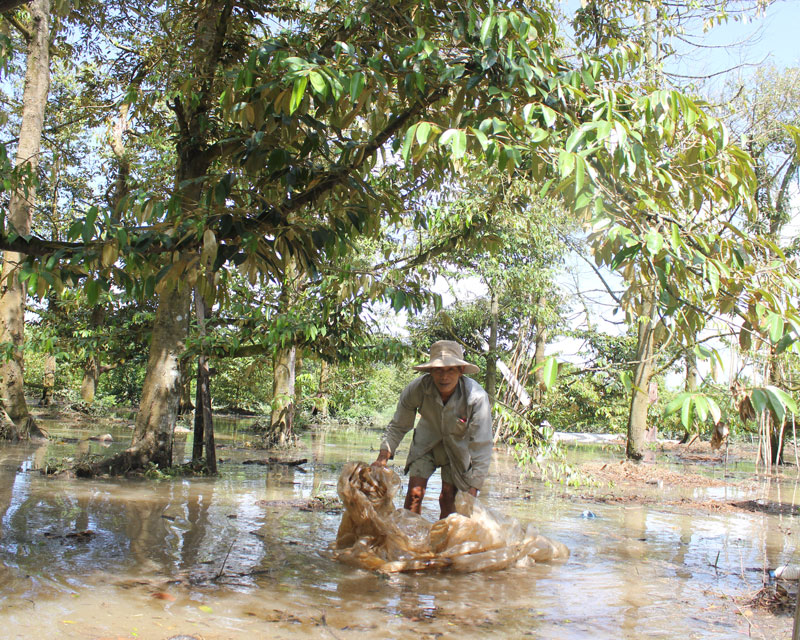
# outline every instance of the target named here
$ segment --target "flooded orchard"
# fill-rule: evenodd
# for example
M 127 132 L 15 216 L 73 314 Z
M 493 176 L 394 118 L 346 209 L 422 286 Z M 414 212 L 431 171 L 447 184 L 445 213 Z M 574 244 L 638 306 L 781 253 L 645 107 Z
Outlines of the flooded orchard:
M 439 637 L 634 638 L 790 638 L 792 617 L 751 606 L 752 597 L 765 584 L 767 569 L 795 561 L 797 487 L 794 479 L 754 479 L 751 470 L 730 466 L 677 463 L 660 454 L 657 465 L 676 475 L 696 473 L 717 480 L 694 487 L 658 480 L 644 486 L 635 497 L 607 483 L 566 488 L 522 479 L 507 454 L 497 450 L 490 478 L 480 498 L 492 508 L 538 526 L 542 534 L 566 544 L 572 552 L 567 561 L 489 573 L 378 574 L 337 563 L 326 554 L 342 518 L 336 495 L 336 481 L 345 462 L 374 459 L 378 433 L 358 431 L 316 431 L 306 435 L 297 450 L 277 454 L 245 448 L 246 432 L 233 422 L 220 426 L 219 478 L 113 479 L 85 480 L 43 476 L 38 470 L 62 457 L 85 453 L 109 453 L 127 443 L 130 433 L 122 424 L 111 430 L 112 446 L 86 439 L 96 433 L 50 423 L 51 442 L 43 446 L 3 445 L 0 449 L 0 589 L 4 638 L 169 638 L 186 635 L 207 640 L 262 637 L 399 638 Z M 614 446 L 596 450 L 570 449 L 571 458 L 617 466 L 620 454 Z M 422 514 L 431 520 L 438 517 L 438 473 L 432 478 Z M 191 435 L 176 441 L 176 460 L 190 453 Z M 755 505 L 752 510 L 730 508 L 731 503 Z M 266 463 L 272 457 L 301 464 Z

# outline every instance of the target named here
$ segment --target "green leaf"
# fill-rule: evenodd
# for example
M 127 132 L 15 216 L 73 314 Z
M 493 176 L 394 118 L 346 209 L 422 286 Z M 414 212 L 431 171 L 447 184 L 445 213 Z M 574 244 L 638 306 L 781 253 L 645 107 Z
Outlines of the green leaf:
M 353 103 L 357 102 L 364 87 L 366 82 L 364 74 L 359 71 L 352 76 L 350 83 L 350 96 Z
M 681 393 L 674 398 L 667 405 L 664 411 L 664 416 L 669 416 L 679 411 L 680 410 L 685 399 L 687 394 L 685 393 Z
M 615 255 L 610 265 L 611 270 L 615 270 L 620 267 L 623 262 L 641 251 L 641 245 L 635 243 L 634 245 L 624 248 Z
M 776 346 L 775 351 L 777 355 L 781 354 L 795 342 L 795 339 L 790 335 L 786 333 L 781 339 Z
M 546 125 L 551 128 L 555 124 L 557 117 L 556 112 L 552 109 L 544 105 L 542 105 L 541 109 L 542 115 Z
M 84 285 L 84 291 L 86 295 L 88 304 L 92 306 L 96 305 L 99 295 L 99 287 L 98 282 L 88 277 Z
M 657 255 L 661 250 L 663 246 L 663 238 L 661 234 L 654 230 L 650 230 L 646 236 L 646 247 L 648 251 L 651 255 Z
M 767 319 L 767 327 L 770 339 L 773 343 L 777 343 L 784 335 L 784 321 L 781 315 L 770 312 Z
M 558 370 L 558 364 L 555 358 L 551 356 L 545 362 L 542 370 L 543 382 L 547 390 L 550 390 L 556 382 Z
M 480 36 L 480 40 L 483 45 L 487 44 L 491 37 L 491 30 L 494 25 L 495 21 L 495 16 L 491 14 L 484 19 L 481 27 Z
M 539 128 L 535 128 L 530 136 L 530 141 L 533 145 L 541 142 L 547 138 L 549 134 L 546 130 Z
M 712 289 L 713 294 L 716 296 L 719 290 L 720 284 L 720 275 L 718 270 L 715 265 L 711 263 L 707 263 L 708 275 L 708 279 Z
M 442 146 L 450 144 L 451 139 L 456 135 L 457 129 L 451 129 L 448 129 L 441 134 L 439 138 L 438 143 Z
M 313 90 L 317 93 L 321 95 L 326 95 L 328 89 L 327 84 L 324 79 L 323 75 L 316 71 L 311 71 L 309 77 Z
M 632 382 L 631 377 L 629 372 L 624 371 L 619 374 L 620 381 L 628 394 L 632 391 Z
M 452 147 L 453 157 L 456 159 L 460 159 L 465 155 L 467 142 L 466 133 L 462 130 L 458 130 L 456 135 L 454 137 Z
M 768 385 L 764 387 L 765 390 L 769 395 L 774 409 L 776 403 L 780 405 L 782 408 L 787 410 L 792 413 L 797 413 L 797 407 L 796 403 L 790 394 L 783 390 L 772 385 Z
M 485 133 L 476 128 L 472 128 L 471 130 L 473 134 L 476 138 L 484 151 L 486 150 L 489 144 L 489 140 Z
M 695 411 L 698 417 L 701 422 L 705 422 L 708 418 L 709 408 L 707 400 L 705 396 L 699 394 L 694 396 L 694 401 Z
M 692 426 L 692 404 L 693 404 L 691 395 L 687 396 L 682 403 L 681 412 L 681 422 L 686 430 L 690 430 Z
M 565 148 L 567 152 L 574 152 L 584 134 L 582 129 L 578 128 L 573 131 L 568 138 L 566 142 Z
M 296 111 L 302 102 L 308 82 L 308 76 L 301 76 L 295 80 L 290 101 L 289 112 L 291 115 Z
M 560 151 L 558 159 L 558 166 L 561 179 L 568 177 L 573 171 L 575 167 L 575 155 L 565 151 Z
M 585 162 L 584 158 L 580 156 L 575 156 L 575 191 L 576 195 L 580 193 L 584 186 L 585 172 Z M 576 208 L 581 208 L 576 205 Z
M 767 408 L 768 404 L 768 399 L 764 391 L 758 388 L 751 390 L 750 398 L 751 402 L 756 413 L 761 413 Z
M 406 132 L 403 144 L 402 153 L 403 160 L 407 163 L 409 159 L 411 149 L 415 136 L 416 129 L 416 125 L 409 128 Z
M 417 142 L 421 145 L 423 145 L 427 142 L 429 134 L 431 130 L 431 125 L 427 122 L 421 122 L 416 125 L 416 134 L 415 134 Z

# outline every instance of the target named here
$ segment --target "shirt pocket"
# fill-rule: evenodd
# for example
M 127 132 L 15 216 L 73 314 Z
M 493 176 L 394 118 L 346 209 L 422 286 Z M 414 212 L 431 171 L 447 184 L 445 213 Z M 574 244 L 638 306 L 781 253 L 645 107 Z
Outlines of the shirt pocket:
M 447 421 L 447 430 L 450 435 L 456 438 L 463 438 L 467 432 L 468 426 L 467 418 L 456 415 L 449 415 Z

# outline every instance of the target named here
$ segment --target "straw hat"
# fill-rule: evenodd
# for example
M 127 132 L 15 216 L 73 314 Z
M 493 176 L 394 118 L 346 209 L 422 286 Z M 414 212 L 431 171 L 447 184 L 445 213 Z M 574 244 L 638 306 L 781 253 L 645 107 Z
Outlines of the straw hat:
M 461 366 L 465 367 L 464 373 L 474 374 L 480 370 L 476 365 L 466 362 L 463 358 L 463 350 L 460 344 L 454 341 L 444 340 L 440 340 L 431 345 L 430 350 L 430 361 L 413 367 L 414 370 L 421 371 L 427 371 L 433 368 L 446 367 L 456 367 Z

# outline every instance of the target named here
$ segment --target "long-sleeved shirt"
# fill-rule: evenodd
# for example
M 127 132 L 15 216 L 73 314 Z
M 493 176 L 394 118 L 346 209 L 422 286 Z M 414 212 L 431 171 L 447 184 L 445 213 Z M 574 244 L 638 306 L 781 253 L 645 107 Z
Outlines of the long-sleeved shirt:
M 472 487 L 480 489 L 487 476 L 492 454 L 493 441 L 491 408 L 487 393 L 477 382 L 462 375 L 448 402 L 444 404 L 430 374 L 425 374 L 411 382 L 401 393 L 397 408 L 383 435 L 381 450 L 388 450 L 392 458 L 404 435 L 413 428 L 416 414 L 420 416 L 415 429 L 405 468 L 406 472 L 413 462 L 442 442 L 449 459 L 455 483 L 459 490 L 467 491 Z

